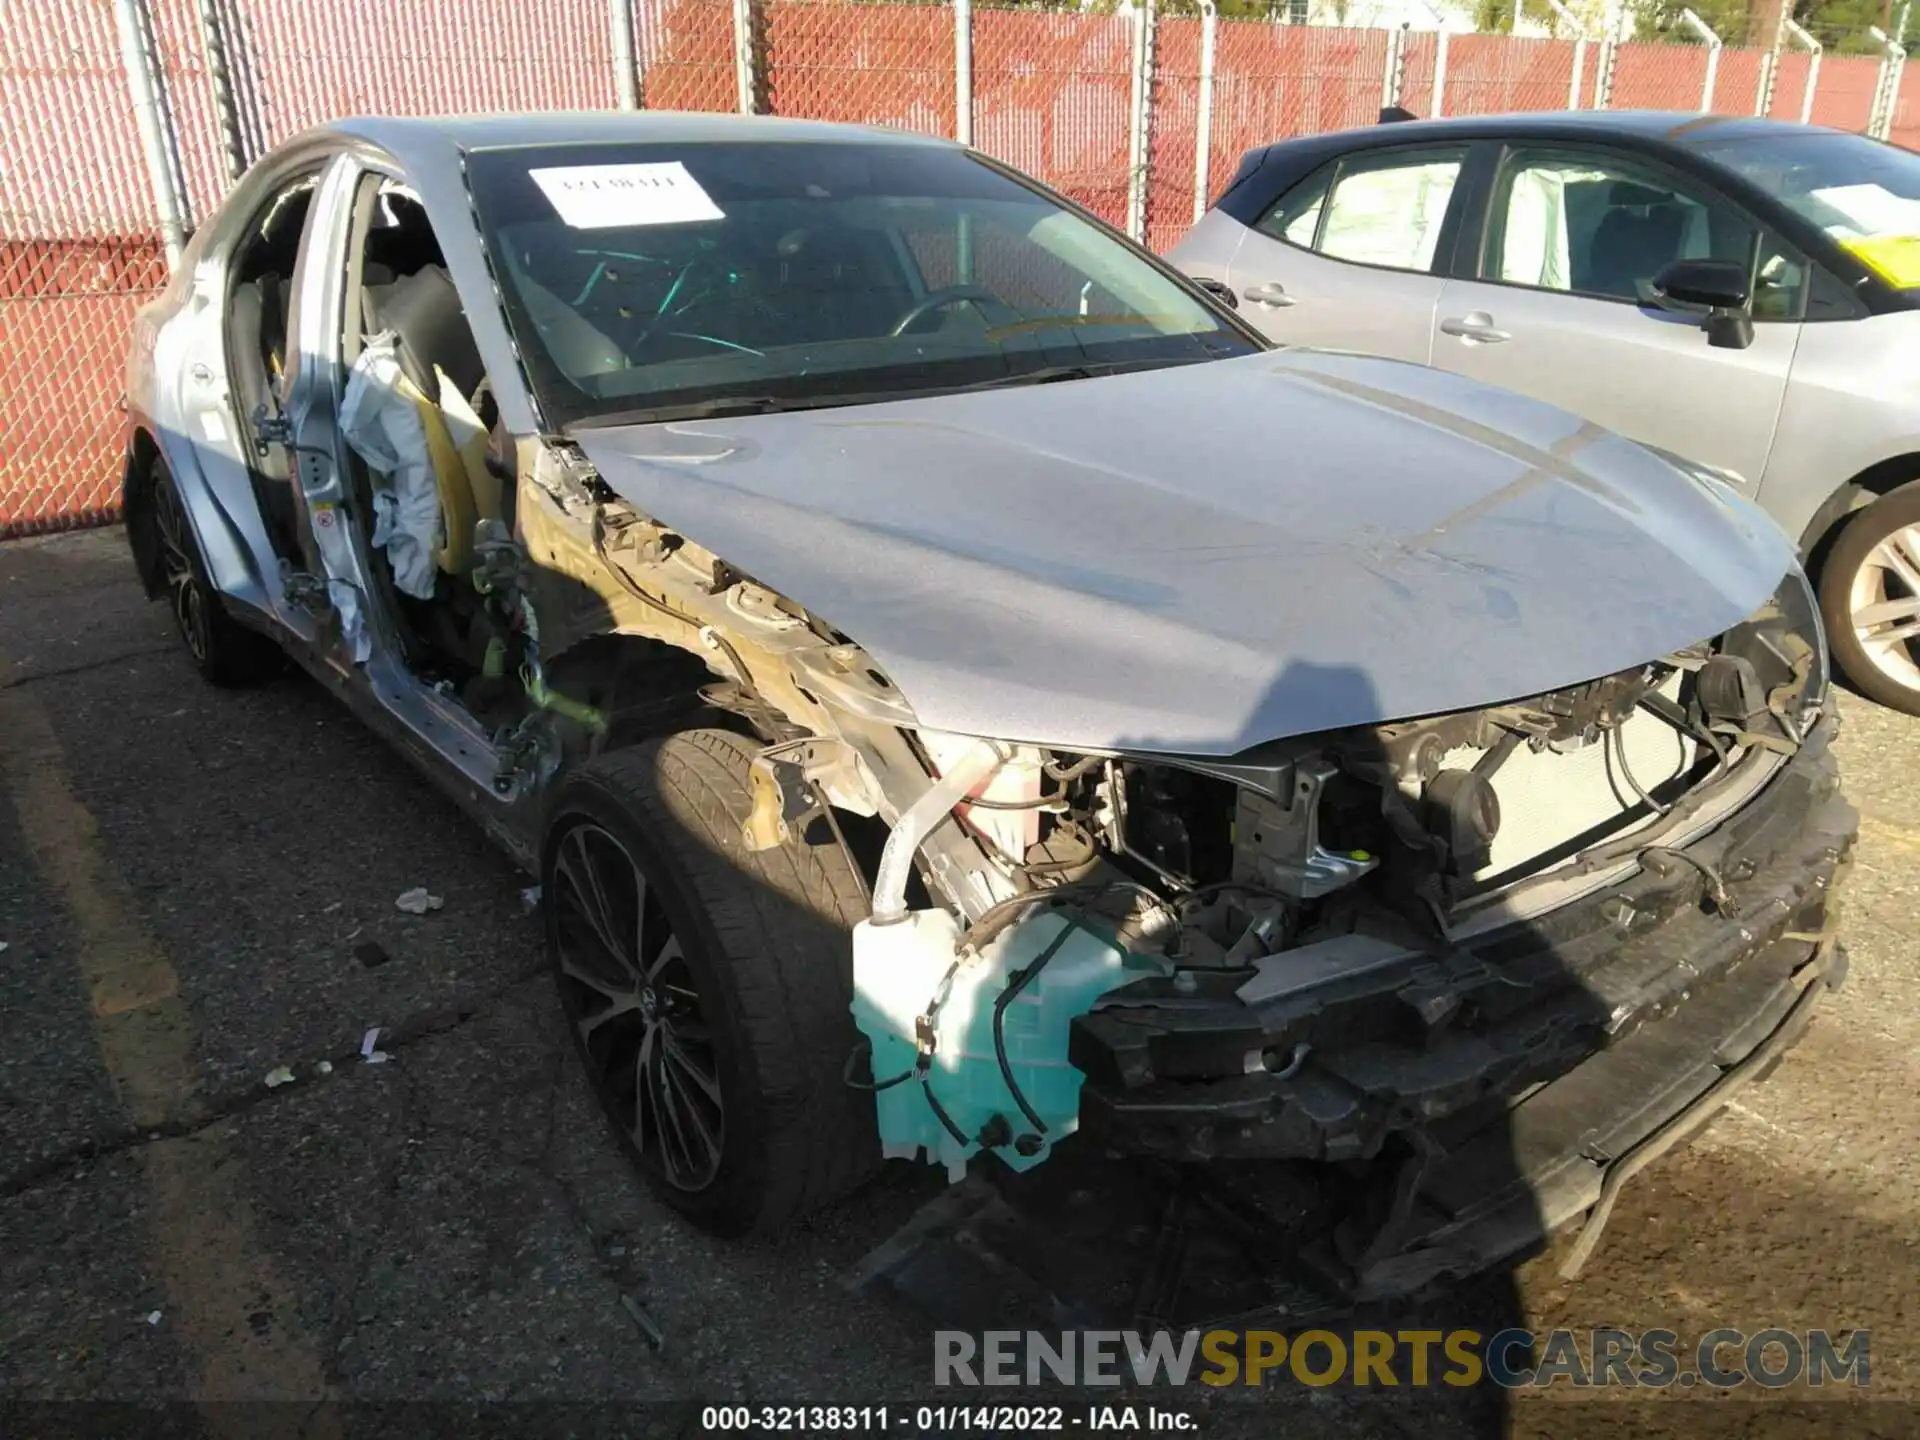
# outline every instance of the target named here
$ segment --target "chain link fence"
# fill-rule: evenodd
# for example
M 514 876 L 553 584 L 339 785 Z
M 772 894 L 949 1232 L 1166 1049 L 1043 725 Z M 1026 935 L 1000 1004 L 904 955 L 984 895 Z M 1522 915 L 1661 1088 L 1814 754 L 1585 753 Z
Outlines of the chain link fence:
M 1806 119 L 1920 148 L 1920 72 L 1890 47 L 1886 57 L 1820 54 L 1807 37 L 1780 51 L 1563 34 L 1545 38 L 1309 26 L 1221 18 L 1207 5 L 1094 12 L 980 0 L 439 0 L 41 0 L 13 8 L 0 32 L 0 537 L 110 520 L 117 506 L 123 366 L 134 310 L 166 283 L 169 245 L 207 216 L 244 167 L 291 133 L 340 115 L 616 108 L 745 111 L 892 126 L 968 140 L 1161 250 L 1174 244 L 1221 188 L 1246 150 L 1276 139 L 1372 123 L 1387 103 L 1429 116 L 1572 108 L 1655 108 Z M 980 253 L 976 274 L 1002 263 Z

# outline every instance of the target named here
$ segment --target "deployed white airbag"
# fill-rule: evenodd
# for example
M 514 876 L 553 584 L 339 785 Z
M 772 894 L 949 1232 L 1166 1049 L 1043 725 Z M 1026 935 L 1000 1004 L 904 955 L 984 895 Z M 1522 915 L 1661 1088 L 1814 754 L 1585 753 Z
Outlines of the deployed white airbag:
M 351 371 L 341 409 L 341 424 L 347 441 L 374 472 L 374 526 L 371 543 L 385 550 L 397 589 L 422 599 L 433 596 L 436 576 L 435 553 L 444 543 L 444 531 L 434 466 L 415 388 L 399 366 L 394 332 L 385 331 L 368 339 Z

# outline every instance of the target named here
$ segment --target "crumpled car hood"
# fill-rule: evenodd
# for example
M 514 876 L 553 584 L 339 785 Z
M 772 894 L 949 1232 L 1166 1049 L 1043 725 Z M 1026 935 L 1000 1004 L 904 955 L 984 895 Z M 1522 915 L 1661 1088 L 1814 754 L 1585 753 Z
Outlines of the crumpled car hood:
M 1420 366 L 1345 354 L 1294 350 L 1119 376 L 748 418 L 581 430 L 573 436 L 616 493 L 837 626 L 870 652 L 929 727 L 1059 747 L 1222 755 L 1286 736 L 1499 703 L 1611 674 L 1718 633 L 1761 606 L 1795 560 L 1790 542 L 1750 501 L 1564 411 Z

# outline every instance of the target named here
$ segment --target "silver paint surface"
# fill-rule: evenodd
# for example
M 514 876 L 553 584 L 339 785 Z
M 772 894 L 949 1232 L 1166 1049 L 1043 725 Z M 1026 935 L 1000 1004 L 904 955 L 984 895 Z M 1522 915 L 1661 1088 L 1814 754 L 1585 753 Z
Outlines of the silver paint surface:
M 1581 682 L 1658 657 L 1738 623 L 1765 600 L 1794 561 L 1790 542 L 1749 500 L 1561 410 L 1421 366 L 1338 353 L 1295 350 L 1121 376 L 739 419 L 580 430 L 574 436 L 615 492 L 841 628 L 877 659 L 929 727 L 1056 746 L 1225 755 L 1274 738 L 1490 704 Z

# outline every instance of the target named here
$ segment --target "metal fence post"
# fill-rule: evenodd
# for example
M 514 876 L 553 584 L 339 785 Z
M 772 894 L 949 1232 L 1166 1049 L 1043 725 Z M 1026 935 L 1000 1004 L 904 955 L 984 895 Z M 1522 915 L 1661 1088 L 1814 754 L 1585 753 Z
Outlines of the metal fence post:
M 1782 19 L 1782 30 L 1806 50 L 1810 57 L 1800 116 L 1800 123 L 1810 123 L 1823 50 L 1823 46 L 1798 23 L 1789 16 Z
M 1146 230 L 1146 197 L 1150 159 L 1151 91 L 1153 75 L 1153 54 L 1156 11 L 1155 0 L 1138 0 L 1133 9 L 1132 111 L 1130 118 L 1129 171 L 1127 211 L 1127 232 L 1136 242 L 1144 242 Z
M 1764 53 L 1761 59 L 1759 84 L 1756 89 L 1756 98 L 1754 114 L 1758 117 L 1766 117 L 1770 114 L 1777 81 L 1779 50 L 1777 42 L 1775 46 Z
M 1707 46 L 1706 66 L 1699 109 L 1703 113 L 1711 112 L 1716 83 L 1722 42 L 1718 34 L 1691 9 L 1683 9 L 1680 14 L 1680 21 Z
M 970 146 L 973 142 L 972 15 L 972 0 L 953 0 L 954 25 L 955 115 L 955 138 L 959 143 Z
M 1584 74 L 1587 37 L 1585 24 L 1577 17 L 1559 0 L 1547 0 L 1548 4 L 1558 17 L 1575 31 L 1575 43 L 1566 109 L 1575 110 L 1580 108 L 1580 94 Z
M 228 43 L 217 0 L 198 0 L 197 13 L 217 125 L 219 131 L 224 172 L 229 183 L 237 181 L 250 163 L 246 142 L 232 81 Z
M 738 110 L 743 114 L 757 113 L 757 80 L 753 17 L 753 0 L 733 0 L 732 11 Z
M 634 23 L 630 0 L 610 0 L 609 17 L 611 29 L 612 59 L 615 71 L 616 107 L 623 110 L 634 110 L 640 107 L 640 91 Z
M 1388 47 L 1384 65 L 1381 104 L 1383 110 L 1398 104 L 1403 82 L 1405 23 L 1400 26 L 1388 29 Z
M 1612 90 L 1617 63 L 1621 29 L 1624 23 L 1625 12 L 1622 8 L 1615 23 L 1605 31 L 1596 67 L 1593 107 L 1596 111 L 1610 108 Z
M 169 133 L 171 119 L 161 97 L 163 82 L 155 59 L 144 0 L 115 0 L 115 16 L 124 68 L 169 269 L 176 267 L 186 240 L 183 194 Z
M 1198 85 L 1196 125 L 1195 184 L 1193 219 L 1197 225 L 1205 214 L 1210 197 L 1210 174 L 1213 89 L 1218 15 L 1216 0 L 1201 0 L 1202 24 L 1200 70 Z
M 1878 27 L 1869 27 L 1869 33 L 1883 48 L 1884 53 L 1876 83 L 1873 111 L 1870 115 L 1867 133 L 1870 137 L 1885 140 L 1889 139 L 1893 117 L 1897 109 L 1901 75 L 1907 56 L 1905 48 Z
M 1444 93 L 1449 45 L 1449 32 L 1443 28 L 1438 31 L 1435 54 L 1430 105 L 1430 116 L 1435 119 L 1443 116 Z

